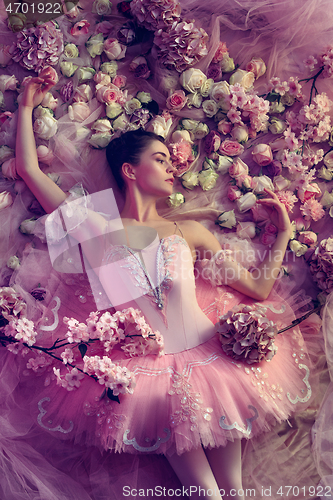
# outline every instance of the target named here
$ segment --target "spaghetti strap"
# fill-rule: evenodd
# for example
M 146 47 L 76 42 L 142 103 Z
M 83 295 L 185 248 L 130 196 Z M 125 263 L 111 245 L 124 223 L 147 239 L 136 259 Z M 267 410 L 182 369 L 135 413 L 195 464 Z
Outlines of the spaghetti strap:
M 174 221 L 175 227 L 176 225 L 175 229 L 174 234 L 176 234 L 178 228 L 178 230 L 181 235 L 183 239 L 184 237 L 182 230 L 181 230 L 179 225 L 178 225 L 176 221 Z

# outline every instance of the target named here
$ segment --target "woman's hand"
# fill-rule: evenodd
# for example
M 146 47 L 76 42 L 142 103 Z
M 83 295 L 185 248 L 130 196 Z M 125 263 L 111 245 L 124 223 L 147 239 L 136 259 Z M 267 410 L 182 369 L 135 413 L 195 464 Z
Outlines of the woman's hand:
M 52 87 L 56 83 L 52 79 L 50 74 L 46 71 L 41 73 L 42 76 L 35 77 L 30 79 L 30 80 L 26 85 L 21 99 L 20 106 L 30 108 L 32 109 L 36 107 L 41 103 L 44 98 L 46 94 Z
M 281 203 L 275 193 L 265 187 L 264 191 L 271 197 L 261 199 L 256 202 L 263 205 L 269 209 L 271 221 L 280 231 L 287 231 L 290 237 L 292 233 L 292 228 L 291 224 L 285 205 Z

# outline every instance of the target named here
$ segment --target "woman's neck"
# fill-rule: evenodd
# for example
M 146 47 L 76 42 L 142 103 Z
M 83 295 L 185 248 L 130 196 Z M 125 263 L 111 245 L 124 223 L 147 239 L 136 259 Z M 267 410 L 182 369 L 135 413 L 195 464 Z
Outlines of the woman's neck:
M 134 221 L 141 222 L 147 222 L 153 220 L 160 220 L 164 219 L 158 214 L 156 207 L 156 199 L 148 198 L 126 196 L 125 204 L 123 209 L 120 215 L 122 219 L 130 219 Z

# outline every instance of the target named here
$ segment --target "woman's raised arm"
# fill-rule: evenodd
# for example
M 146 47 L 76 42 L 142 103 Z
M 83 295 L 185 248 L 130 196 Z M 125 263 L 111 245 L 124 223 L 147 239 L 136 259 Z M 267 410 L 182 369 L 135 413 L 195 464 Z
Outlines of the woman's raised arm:
M 28 82 L 24 90 L 19 107 L 16 141 L 16 168 L 18 173 L 38 200 L 47 213 L 51 213 L 66 199 L 67 195 L 45 174 L 39 168 L 35 141 L 32 124 L 32 115 L 33 109 L 41 103 L 45 95 L 54 84 L 49 75 L 47 69 L 41 73 L 39 77 L 33 78 Z

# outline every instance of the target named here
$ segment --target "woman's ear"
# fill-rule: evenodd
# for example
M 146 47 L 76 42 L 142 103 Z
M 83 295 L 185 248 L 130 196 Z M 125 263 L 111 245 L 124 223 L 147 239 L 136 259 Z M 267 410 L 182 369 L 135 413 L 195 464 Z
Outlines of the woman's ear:
M 135 180 L 136 178 L 136 176 L 135 167 L 129 163 L 123 163 L 122 167 L 121 168 L 123 175 L 125 179 Z

